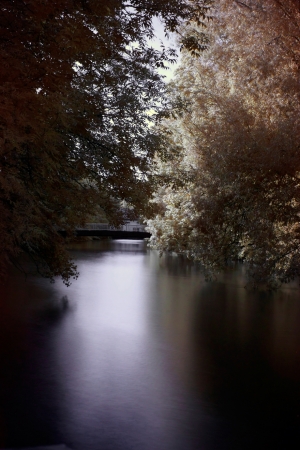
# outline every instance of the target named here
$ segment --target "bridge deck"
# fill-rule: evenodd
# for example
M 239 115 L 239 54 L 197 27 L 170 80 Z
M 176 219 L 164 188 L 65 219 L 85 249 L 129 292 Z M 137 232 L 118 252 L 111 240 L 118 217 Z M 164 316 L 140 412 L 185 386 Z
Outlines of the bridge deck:
M 113 230 L 101 230 L 83 229 L 80 229 L 76 230 L 76 235 L 79 236 L 90 236 L 109 237 L 113 239 L 133 239 L 138 240 L 148 238 L 150 238 L 151 234 L 147 232 L 141 231 L 135 231 Z

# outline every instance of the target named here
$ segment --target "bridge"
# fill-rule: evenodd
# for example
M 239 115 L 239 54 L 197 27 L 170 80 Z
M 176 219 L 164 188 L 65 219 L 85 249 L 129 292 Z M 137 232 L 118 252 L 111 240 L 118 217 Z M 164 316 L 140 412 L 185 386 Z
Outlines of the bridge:
M 80 227 L 76 228 L 76 236 L 87 236 L 108 237 L 112 239 L 133 239 L 138 240 L 148 238 L 152 235 L 145 230 L 145 226 L 137 222 L 129 222 L 118 228 L 111 226 L 107 223 L 87 223 L 84 227 Z

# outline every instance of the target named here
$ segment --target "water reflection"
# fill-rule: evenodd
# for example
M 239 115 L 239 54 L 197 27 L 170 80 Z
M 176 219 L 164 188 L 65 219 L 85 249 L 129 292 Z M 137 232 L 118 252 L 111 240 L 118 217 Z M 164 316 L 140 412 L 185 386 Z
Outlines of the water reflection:
M 300 384 L 300 333 L 298 325 L 300 317 L 299 290 L 292 286 L 273 294 L 249 293 L 244 288 L 245 281 L 242 268 L 234 268 L 212 283 L 206 283 L 196 266 L 173 255 L 159 258 L 155 252 L 147 250 L 143 241 L 96 241 L 82 243 L 72 250 L 81 274 L 79 280 L 67 288 L 59 281 L 53 285 L 44 280 L 32 278 L 26 280 L 14 273 L 3 289 L 0 306 L 0 447 L 27 446 L 65 443 L 76 450 L 134 449 L 139 450 L 188 450 L 294 448 L 295 443 L 300 444 L 299 428 Z

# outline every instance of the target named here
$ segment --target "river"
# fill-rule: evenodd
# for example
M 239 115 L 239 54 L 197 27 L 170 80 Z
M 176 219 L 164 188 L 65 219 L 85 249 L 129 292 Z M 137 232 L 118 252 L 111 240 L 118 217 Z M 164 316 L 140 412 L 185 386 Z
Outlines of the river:
M 14 271 L 1 289 L 0 314 L 0 448 L 12 448 L 64 444 L 75 450 L 219 450 L 300 449 L 300 301 L 298 285 L 292 284 L 274 293 L 249 292 L 244 288 L 245 282 L 242 266 L 230 270 L 214 281 L 207 283 L 196 266 L 175 255 L 159 257 L 156 252 L 148 250 L 143 241 L 94 241 L 81 244 L 71 251 L 80 272 L 80 278 L 67 288 L 59 279 L 54 284 L 37 277 L 26 277 Z

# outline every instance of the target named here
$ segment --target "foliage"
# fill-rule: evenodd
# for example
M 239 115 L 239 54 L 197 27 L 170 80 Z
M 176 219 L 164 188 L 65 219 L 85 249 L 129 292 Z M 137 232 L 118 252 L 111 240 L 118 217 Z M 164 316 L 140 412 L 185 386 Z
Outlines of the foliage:
M 1 56 L 0 87 L 0 274 L 4 273 L 9 262 L 17 262 L 20 252 L 26 252 L 35 263 L 39 272 L 50 279 L 59 274 L 66 282 L 77 275 L 76 268 L 69 259 L 60 230 L 71 236 L 76 225 L 82 224 L 89 213 L 100 207 L 113 224 L 123 219 L 114 199 L 125 200 L 139 213 L 151 188 L 146 173 L 159 138 L 157 132 L 149 126 L 149 111 L 155 118 L 163 106 L 164 84 L 156 69 L 175 58 L 175 51 L 163 49 L 157 51 L 147 45 L 148 39 L 153 37 L 152 17 L 160 16 L 168 30 L 175 30 L 183 20 L 200 20 L 206 10 L 205 1 L 170 0 L 162 2 L 158 0 L 55 0 L 46 2 L 42 0 L 2 0 L 0 8 L 0 52 Z
M 182 108 L 175 108 L 161 127 L 161 132 L 165 134 L 166 146 L 163 156 L 158 155 L 153 169 L 159 186 L 153 200 L 158 213 L 149 221 L 149 229 L 152 234 L 151 245 L 156 248 L 185 254 L 202 263 L 208 278 L 217 271 L 224 269 L 228 262 L 236 259 L 246 261 L 252 286 L 275 287 L 300 275 L 300 229 L 299 220 L 300 168 L 299 35 L 300 13 L 295 2 L 271 0 L 260 2 L 219 0 L 211 26 L 210 48 L 197 59 L 185 53 L 171 90 L 176 106 L 180 95 Z

